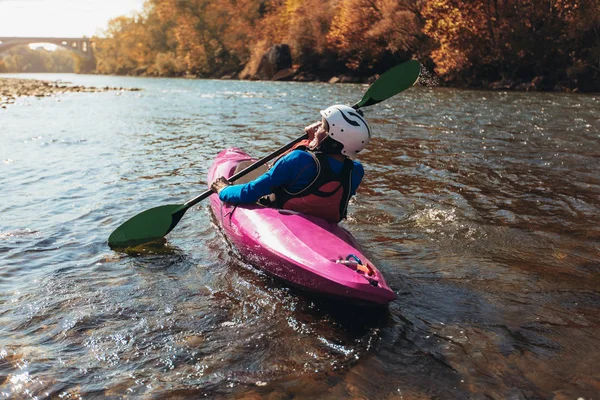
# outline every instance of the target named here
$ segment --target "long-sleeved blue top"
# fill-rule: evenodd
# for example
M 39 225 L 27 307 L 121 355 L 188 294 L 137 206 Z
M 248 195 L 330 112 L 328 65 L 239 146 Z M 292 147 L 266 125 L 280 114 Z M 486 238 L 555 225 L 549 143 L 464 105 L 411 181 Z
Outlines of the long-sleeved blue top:
M 259 198 L 268 194 L 273 193 L 274 189 L 282 187 L 291 192 L 297 192 L 308 186 L 314 179 L 317 173 L 317 165 L 311 154 L 301 150 L 294 150 L 277 161 L 274 166 L 265 173 L 254 180 L 245 184 L 234 185 L 226 187 L 219 193 L 220 200 L 226 202 L 234 204 L 248 204 L 256 202 Z M 364 175 L 364 168 L 358 161 L 354 161 L 354 166 L 352 174 L 352 180 L 351 195 L 354 195 Z M 329 162 L 332 169 L 335 173 L 340 173 L 344 163 L 329 156 Z

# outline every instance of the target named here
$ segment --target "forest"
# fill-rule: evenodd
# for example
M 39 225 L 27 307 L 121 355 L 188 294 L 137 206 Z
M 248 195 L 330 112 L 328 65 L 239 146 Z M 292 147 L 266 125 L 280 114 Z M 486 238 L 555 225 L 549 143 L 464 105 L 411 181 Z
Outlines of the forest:
M 110 21 L 102 37 L 94 37 L 96 73 L 159 76 L 189 76 L 203 78 L 221 78 L 258 79 L 264 54 L 275 45 L 286 45 L 291 54 L 291 68 L 285 79 L 308 80 L 327 80 L 340 76 L 349 81 L 362 81 L 410 58 L 418 59 L 440 84 L 459 87 L 600 92 L 600 0 L 147 0 L 143 12 L 130 17 L 121 16 Z
M 0 55 L 0 73 L 9 72 L 31 73 L 48 72 L 64 73 L 73 72 L 76 68 L 77 62 L 70 51 L 59 48 L 55 51 L 49 51 L 41 47 L 32 50 L 29 46 L 17 46 L 5 54 Z

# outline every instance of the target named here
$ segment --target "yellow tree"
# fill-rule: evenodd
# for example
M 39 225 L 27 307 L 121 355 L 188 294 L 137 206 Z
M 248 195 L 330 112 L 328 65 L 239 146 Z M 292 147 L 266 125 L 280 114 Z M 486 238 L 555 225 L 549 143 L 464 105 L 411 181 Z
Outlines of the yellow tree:
M 330 44 L 347 62 L 347 66 L 351 69 L 356 70 L 364 64 L 372 64 L 378 54 L 382 53 L 385 43 L 379 41 L 377 37 L 370 37 L 369 30 L 382 15 L 379 9 L 375 6 L 375 2 L 368 0 L 342 0 L 339 4 L 336 16 L 334 17 L 328 38 Z
M 425 0 L 422 12 L 427 21 L 424 31 L 437 45 L 431 56 L 435 63 L 437 73 L 449 79 L 463 79 L 474 82 L 504 78 L 511 80 L 527 80 L 537 76 L 543 77 L 545 88 L 551 88 L 557 83 L 568 79 L 570 68 L 579 62 L 589 65 L 591 60 L 600 58 L 600 4 L 597 0 Z M 591 66 L 583 75 L 598 76 Z
M 387 56 L 392 56 L 398 58 L 407 58 L 416 51 L 423 41 L 424 37 L 421 33 L 421 22 L 417 0 L 340 0 L 328 37 L 329 43 L 339 54 L 341 58 L 345 59 L 349 68 L 355 70 L 362 68 L 371 68 Z
M 257 0 L 191 0 L 187 1 L 175 0 L 166 0 L 162 1 L 154 0 L 154 6 L 159 17 L 163 23 L 170 23 L 171 35 L 176 43 L 177 55 L 185 64 L 188 71 L 195 74 L 210 75 L 228 70 L 235 70 L 240 68 L 240 64 L 249 59 L 249 44 L 252 40 L 255 30 L 254 26 L 255 22 L 260 16 L 260 10 L 261 2 Z
M 431 37 L 438 46 L 430 55 L 436 65 L 436 72 L 440 75 L 445 76 L 455 71 L 460 71 L 473 66 L 475 49 L 488 48 L 491 40 L 490 30 L 486 28 L 486 19 L 483 11 L 484 3 L 480 1 L 442 0 L 427 0 L 423 8 L 422 13 L 426 21 L 424 28 L 424 32 Z
M 265 52 L 274 44 L 288 44 L 291 50 L 294 63 L 309 69 L 318 68 L 323 58 L 327 56 L 329 46 L 326 38 L 334 12 L 333 0 L 270 0 L 261 2 L 262 6 L 259 20 L 255 24 L 251 47 L 252 52 L 242 76 L 252 76 L 256 71 Z
M 113 73 L 122 74 L 133 73 L 139 69 L 144 69 L 153 64 L 155 56 L 152 45 L 146 32 L 146 25 L 144 20 L 141 16 L 131 17 L 118 17 L 109 21 L 108 27 L 104 33 L 105 38 L 93 38 L 96 44 L 97 72 L 104 73 Z

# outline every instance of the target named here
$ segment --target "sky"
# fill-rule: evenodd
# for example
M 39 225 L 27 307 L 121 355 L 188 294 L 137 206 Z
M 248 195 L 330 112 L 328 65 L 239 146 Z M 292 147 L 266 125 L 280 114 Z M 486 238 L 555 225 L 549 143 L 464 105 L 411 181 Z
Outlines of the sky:
M 109 20 L 122 15 L 130 16 L 143 9 L 144 0 L 0 0 L 0 37 L 77 37 L 99 35 L 107 26 Z

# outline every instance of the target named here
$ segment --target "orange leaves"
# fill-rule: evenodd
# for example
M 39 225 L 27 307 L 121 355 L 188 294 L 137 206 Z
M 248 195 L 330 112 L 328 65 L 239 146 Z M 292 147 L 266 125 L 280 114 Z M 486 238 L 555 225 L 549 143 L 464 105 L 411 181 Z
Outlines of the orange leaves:
M 98 73 L 136 73 L 181 74 L 186 72 L 203 76 L 230 75 L 258 64 L 265 50 L 275 44 L 286 43 L 292 50 L 293 61 L 309 74 L 344 73 L 342 65 L 359 74 L 373 73 L 372 68 L 383 69 L 394 63 L 417 55 L 422 61 L 433 60 L 437 73 L 449 80 L 455 79 L 470 82 L 492 81 L 516 76 L 531 80 L 536 76 L 551 73 L 559 77 L 568 75 L 591 81 L 598 78 L 600 61 L 600 0 L 147 0 L 144 13 L 133 18 L 119 17 L 110 22 L 104 38 L 97 38 Z
M 238 70 L 243 59 L 245 62 L 249 57 L 249 45 L 255 30 L 255 22 L 259 18 L 262 1 L 258 0 L 224 0 L 220 1 L 210 0 L 151 0 L 155 7 L 150 9 L 150 13 L 155 13 L 168 31 L 166 35 L 172 39 L 171 50 L 175 52 L 185 66 L 185 70 L 191 73 L 210 76 L 225 70 Z
M 482 80 L 507 79 L 532 79 L 537 75 L 551 74 L 554 81 L 566 78 L 565 67 L 579 57 L 589 57 L 591 45 L 585 46 L 580 38 L 588 36 L 588 40 L 595 38 L 592 32 L 600 30 L 600 3 L 595 0 L 425 0 L 421 13 L 426 20 L 424 31 L 437 44 L 431 55 L 439 75 L 451 78 L 461 75 Z M 596 35 L 595 48 L 599 49 L 600 41 Z
M 467 11 L 453 0 L 434 0 L 425 2 L 422 13 L 426 21 L 424 28 L 424 32 L 428 35 L 438 44 L 437 48 L 433 50 L 431 56 L 436 65 L 436 72 L 440 75 L 444 76 L 456 70 L 467 68 L 469 62 L 465 47 L 461 41 L 462 37 L 461 32 L 467 30 L 470 24 L 467 15 Z
M 423 16 L 427 21 L 424 28 L 424 32 L 433 39 L 437 46 L 432 52 L 431 56 L 436 65 L 436 72 L 442 76 L 448 76 L 468 69 L 474 66 L 488 64 L 494 64 L 505 47 L 503 41 L 507 34 L 503 30 L 503 21 L 506 16 L 499 13 L 501 9 L 506 9 L 507 3 L 500 0 L 493 1 L 489 0 L 431 0 L 425 2 L 422 11 Z
M 339 53 L 342 58 L 347 60 L 346 65 L 352 69 L 369 68 L 380 61 L 387 54 L 414 54 L 423 40 L 422 29 L 417 0 L 342 0 L 339 4 L 328 35 L 329 44 Z
M 130 73 L 136 70 L 140 65 L 148 65 L 153 62 L 154 57 L 151 53 L 151 42 L 146 32 L 146 26 L 145 21 L 142 17 L 119 17 L 109 21 L 108 27 L 105 33 L 106 38 L 96 39 L 96 57 L 98 60 L 97 71 L 101 73 Z
M 130 72 L 135 69 L 146 68 L 146 71 L 172 71 L 175 67 L 194 74 L 211 75 L 224 71 L 239 71 L 249 60 L 254 48 L 267 48 L 274 44 L 285 43 L 290 45 L 295 63 L 303 65 L 309 71 L 338 60 L 343 61 L 352 69 L 368 68 L 378 62 L 384 54 L 407 53 L 416 50 L 421 28 L 416 5 L 420 0 L 147 0 L 144 14 L 135 18 L 120 17 L 114 20 L 109 27 L 104 45 L 107 51 L 101 53 L 105 72 Z M 324 65 L 322 59 L 330 60 Z
M 332 23 L 328 36 L 328 41 L 333 48 L 348 58 L 347 65 L 352 69 L 357 69 L 362 61 L 369 57 L 373 50 L 371 41 L 368 34 L 368 30 L 377 20 L 380 15 L 378 10 L 374 8 L 369 0 L 342 0 L 339 5 L 337 13 Z
M 419 11 L 416 5 L 420 0 L 341 0 L 325 2 L 335 6 L 325 32 L 327 40 L 327 50 L 335 54 L 339 61 L 343 61 L 349 69 L 359 72 L 367 70 L 381 63 L 383 59 L 392 55 L 396 57 L 408 57 L 417 50 L 418 43 L 423 37 L 421 30 L 421 22 L 418 17 Z

